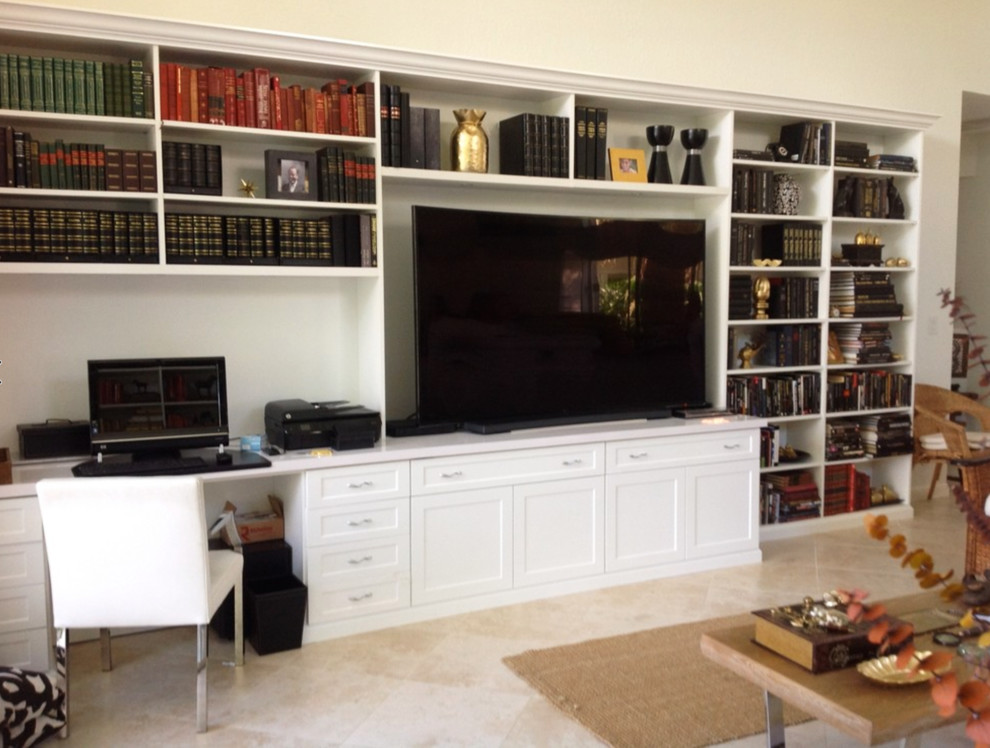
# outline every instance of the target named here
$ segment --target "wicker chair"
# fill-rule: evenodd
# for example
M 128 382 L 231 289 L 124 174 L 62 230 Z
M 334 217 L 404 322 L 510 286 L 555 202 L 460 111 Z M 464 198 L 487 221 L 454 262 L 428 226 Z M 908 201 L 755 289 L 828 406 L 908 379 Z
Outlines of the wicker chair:
M 934 469 L 927 496 L 931 500 L 943 463 L 955 460 L 967 460 L 990 453 L 990 408 L 965 395 L 932 385 L 916 384 L 914 402 L 914 464 L 934 462 Z

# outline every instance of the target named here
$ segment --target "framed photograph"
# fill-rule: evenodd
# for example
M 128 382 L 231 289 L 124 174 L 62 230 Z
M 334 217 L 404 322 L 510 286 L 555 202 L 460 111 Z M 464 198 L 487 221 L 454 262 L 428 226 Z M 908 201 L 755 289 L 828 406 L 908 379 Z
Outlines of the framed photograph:
M 966 378 L 968 370 L 969 346 L 969 337 L 965 334 L 953 334 L 952 349 L 951 374 L 951 378 Z
M 612 181 L 641 182 L 647 182 L 647 168 L 643 149 L 631 149 L 609 148 L 609 154 Z
M 266 197 L 271 198 L 297 200 L 316 200 L 318 192 L 315 153 L 269 150 L 265 150 Z

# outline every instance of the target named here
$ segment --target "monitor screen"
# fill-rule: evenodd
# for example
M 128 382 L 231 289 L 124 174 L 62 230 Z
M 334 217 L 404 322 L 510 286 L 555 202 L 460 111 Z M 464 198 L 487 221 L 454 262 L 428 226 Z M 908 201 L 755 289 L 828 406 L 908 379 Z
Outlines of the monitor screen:
M 414 206 L 413 211 L 418 416 L 421 424 L 449 422 L 466 429 L 486 431 L 556 423 L 666 416 L 673 408 L 705 405 L 704 265 L 706 245 L 704 220 L 628 219 L 538 215 Z
M 222 356 L 221 357 L 169 358 L 90 360 L 88 364 L 91 453 L 130 453 L 136 458 L 149 453 L 175 452 L 181 449 L 211 447 L 229 444 L 225 368 L 225 360 Z

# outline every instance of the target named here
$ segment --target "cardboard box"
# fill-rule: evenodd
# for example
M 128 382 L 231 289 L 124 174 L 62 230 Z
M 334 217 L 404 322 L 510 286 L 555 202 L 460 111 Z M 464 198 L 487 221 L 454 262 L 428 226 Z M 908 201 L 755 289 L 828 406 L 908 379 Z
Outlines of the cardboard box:
M 785 657 L 813 673 L 818 673 L 841 669 L 878 656 L 878 645 L 870 643 L 867 636 L 873 622 L 853 623 L 851 631 L 839 632 L 829 632 L 792 626 L 786 618 L 767 609 L 752 612 L 756 620 L 754 640 L 759 644 Z M 787 606 L 792 609 L 800 609 L 801 605 Z
M 223 513 L 213 528 L 219 531 L 220 536 L 228 545 L 235 547 L 245 544 L 284 539 L 284 522 L 282 501 L 276 496 L 269 494 L 268 499 L 271 509 L 237 514 L 236 506 L 227 501 Z

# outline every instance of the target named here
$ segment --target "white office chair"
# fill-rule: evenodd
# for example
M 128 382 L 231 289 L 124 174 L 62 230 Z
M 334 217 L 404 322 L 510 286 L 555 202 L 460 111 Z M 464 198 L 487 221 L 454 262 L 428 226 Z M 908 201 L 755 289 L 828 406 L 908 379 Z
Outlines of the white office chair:
M 50 576 L 56 661 L 64 657 L 66 721 L 62 736 L 68 735 L 68 628 L 100 628 L 104 670 L 111 669 L 109 628 L 114 627 L 143 627 L 191 625 L 197 626 L 197 732 L 207 731 L 207 650 L 209 621 L 232 588 L 235 596 L 235 664 L 243 665 L 242 555 L 230 550 L 208 551 L 202 482 L 194 476 L 171 477 L 46 479 L 37 483 Z

